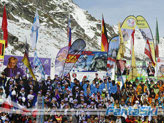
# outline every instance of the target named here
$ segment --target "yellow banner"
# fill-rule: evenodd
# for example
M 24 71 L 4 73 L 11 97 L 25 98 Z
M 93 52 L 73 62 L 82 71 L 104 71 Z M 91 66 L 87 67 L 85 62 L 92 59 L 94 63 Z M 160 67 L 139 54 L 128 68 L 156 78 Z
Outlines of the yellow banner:
M 142 29 L 145 28 L 149 28 L 149 26 L 146 20 L 141 16 L 137 16 L 136 20 L 137 18 L 137 24 L 138 28 Z
M 0 59 L 4 59 L 5 49 L 5 40 L 0 40 Z
M 121 28 L 128 29 L 133 29 L 131 30 L 135 29 L 136 25 L 136 20 L 135 16 L 128 16 L 124 21 L 121 27 Z
M 154 41 L 153 36 L 151 32 L 151 30 L 147 22 L 144 17 L 140 16 L 138 16 L 136 17 L 137 21 L 137 25 L 141 32 L 143 37 L 144 37 L 144 39 L 149 41 L 150 46 L 151 50 L 151 52 L 154 63 L 156 62 L 155 55 Z
M 137 70 L 136 66 L 136 62 L 134 50 L 134 46 L 133 45 L 132 51 L 132 55 L 131 68 L 132 66 L 131 70 L 127 79 L 128 81 L 133 80 L 140 76 Z
M 120 46 L 117 56 L 117 60 L 119 60 L 123 58 L 124 57 L 125 49 L 125 45 L 124 44 L 122 32 L 120 26 L 120 22 L 119 25 L 119 32 L 120 42 Z

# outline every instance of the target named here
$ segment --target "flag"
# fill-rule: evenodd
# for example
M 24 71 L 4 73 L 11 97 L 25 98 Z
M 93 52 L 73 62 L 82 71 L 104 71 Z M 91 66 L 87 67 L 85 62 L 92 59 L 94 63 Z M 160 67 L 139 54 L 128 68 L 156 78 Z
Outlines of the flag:
M 151 51 L 149 40 L 146 41 L 145 52 L 143 52 L 147 55 L 155 67 L 155 63 L 152 56 Z
M 40 60 L 37 55 L 36 50 L 34 54 L 34 59 L 33 64 L 38 67 L 41 74 L 41 77 L 44 81 L 45 79 L 45 74 L 43 66 Z
M 71 20 L 69 16 L 68 25 L 67 33 L 68 37 L 68 42 L 69 40 L 68 47 L 72 46 L 71 45 L 71 37 L 72 39 L 71 34 Z
M 26 50 L 25 51 L 24 56 L 22 60 L 22 61 L 27 68 L 29 69 L 29 73 L 30 73 L 34 80 L 36 80 L 36 78 L 32 70 L 29 60 L 28 54 Z
M 139 74 L 136 67 L 136 63 L 134 49 L 134 35 L 135 31 L 134 29 L 131 35 L 132 37 L 131 47 L 132 51 L 131 62 L 131 67 L 132 69 L 129 74 L 128 79 L 127 77 L 128 81 L 129 81 L 138 77 L 139 75 Z
M 38 38 L 38 30 L 40 26 L 39 19 L 38 11 L 37 10 L 34 18 L 34 21 L 32 27 L 30 36 L 31 38 L 32 45 L 32 49 L 36 49 L 36 46 Z
M 109 52 L 108 51 L 108 40 L 107 33 L 105 25 L 104 19 L 102 16 L 102 28 L 101 41 L 101 51 Z
M 120 47 L 118 51 L 117 58 L 117 60 L 119 60 L 123 58 L 124 57 L 125 47 L 123 39 L 122 30 L 121 32 L 120 22 L 118 26 L 119 27 L 119 31 L 120 43 Z
M 4 6 L 3 16 L 2 23 L 3 36 L 3 40 L 5 40 L 6 41 L 5 46 L 6 49 L 8 42 L 8 35 L 7 24 L 8 26 L 7 22 L 7 18 L 6 7 Z
M 157 19 L 156 22 L 156 42 L 155 55 L 157 59 L 159 56 L 159 51 L 158 47 L 159 41 L 159 37 L 158 24 Z

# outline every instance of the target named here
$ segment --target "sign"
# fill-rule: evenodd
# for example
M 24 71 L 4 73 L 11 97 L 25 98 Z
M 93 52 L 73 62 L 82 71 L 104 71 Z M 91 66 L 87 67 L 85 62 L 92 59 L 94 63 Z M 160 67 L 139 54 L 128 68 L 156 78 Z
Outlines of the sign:
M 102 71 L 106 71 L 107 67 L 107 52 L 103 52 L 91 51 L 86 51 L 82 52 L 82 53 L 77 62 L 74 66 L 73 69 L 73 71 L 82 72 L 91 72 Z
M 41 61 L 46 75 L 50 75 L 51 63 L 51 59 L 49 58 L 39 58 Z M 26 65 L 25 67 L 22 61 L 23 57 L 21 56 L 13 56 L 18 59 L 17 67 L 18 67 L 22 69 L 25 71 L 26 71 Z M 34 67 L 33 61 L 34 57 L 29 57 L 29 60 L 34 73 L 36 73 L 40 70 L 35 66 Z M 12 58 L 12 55 L 5 55 L 4 58 L 4 65 L 7 66 L 8 62 L 8 60 L 11 56 Z

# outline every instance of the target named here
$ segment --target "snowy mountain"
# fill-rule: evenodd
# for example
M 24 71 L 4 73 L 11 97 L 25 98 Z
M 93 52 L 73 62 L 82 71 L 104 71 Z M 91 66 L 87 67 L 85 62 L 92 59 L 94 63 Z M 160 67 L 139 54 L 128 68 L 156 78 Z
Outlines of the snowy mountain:
M 60 48 L 68 45 L 67 31 L 68 15 L 70 14 L 71 19 L 72 35 L 72 41 L 77 40 L 75 39 L 81 38 L 85 40 L 87 45 L 86 50 L 90 50 L 95 51 L 100 50 L 101 42 L 101 20 L 96 19 L 86 11 L 78 7 L 78 5 L 74 4 L 72 0 L 0 0 L 0 24 L 2 21 L 3 7 L 4 3 L 6 6 L 8 21 L 8 25 L 9 37 L 8 42 L 9 44 L 5 51 L 7 55 L 18 55 L 23 56 L 26 38 L 30 48 L 30 56 L 33 56 L 34 53 L 31 48 L 30 33 L 33 20 L 37 8 L 39 14 L 40 20 L 40 24 L 38 41 L 37 46 L 38 56 L 40 57 L 51 58 L 53 63 Z M 141 35 L 139 31 L 136 31 L 135 35 L 136 41 L 135 49 L 136 53 L 136 57 L 141 58 L 145 58 L 144 52 L 145 42 Z M 115 36 L 118 30 L 117 26 L 111 26 L 107 24 L 106 26 L 108 34 L 109 39 L 114 36 Z M 129 51 L 130 47 L 127 44 L 127 50 L 126 55 L 128 58 L 130 54 Z M 162 43 L 160 47 L 161 52 L 163 52 L 162 45 L 163 47 L 164 43 Z M 0 36 L 2 36 L 2 32 L 1 30 Z M 164 38 L 161 41 L 163 42 Z M 159 55 L 162 56 L 162 53 Z M 54 64 L 51 65 L 54 67 Z
M 57 54 L 58 49 L 68 45 L 67 30 L 68 14 L 70 14 L 72 22 L 72 41 L 73 41 L 78 38 L 81 38 L 85 40 L 87 44 L 87 50 L 95 50 L 100 49 L 100 45 L 101 41 L 100 37 L 101 33 L 101 21 L 97 20 L 93 17 L 86 11 L 81 9 L 75 4 L 70 0 L 47 0 L 45 3 L 45 0 L 4 0 L 0 2 L 1 9 L 0 13 L 1 17 L 2 17 L 3 7 L 2 5 L 6 4 L 7 14 L 9 20 L 7 21 L 9 22 L 8 26 L 8 30 L 11 36 L 10 38 L 9 36 L 9 48 L 7 48 L 6 53 L 9 54 L 17 54 L 22 55 L 23 47 L 20 45 L 18 49 L 14 44 L 13 46 L 14 43 L 18 45 L 17 42 L 21 45 L 24 43 L 26 38 L 27 38 L 29 45 L 31 44 L 30 39 L 30 31 L 35 13 L 36 9 L 38 9 L 38 12 L 40 17 L 40 21 L 41 25 L 39 31 L 39 37 L 37 47 L 40 56 L 44 57 L 48 57 L 52 58 L 55 57 L 54 50 Z M 115 35 L 115 33 L 112 27 L 108 25 L 107 24 L 108 33 L 109 31 L 108 36 L 110 37 L 114 35 Z M 13 40 L 11 40 L 14 36 L 17 39 Z M 2 18 L 1 19 L 0 17 L 0 22 L 2 19 Z

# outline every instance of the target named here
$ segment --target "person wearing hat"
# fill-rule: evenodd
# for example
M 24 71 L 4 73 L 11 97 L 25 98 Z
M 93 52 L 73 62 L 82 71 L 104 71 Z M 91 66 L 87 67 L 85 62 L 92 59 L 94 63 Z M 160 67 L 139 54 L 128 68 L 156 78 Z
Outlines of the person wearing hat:
M 74 82 L 75 84 L 73 88 L 72 89 L 72 93 L 75 98 L 77 94 L 78 93 L 82 90 L 82 87 L 80 85 L 79 79 L 78 81 L 75 77 Z
M 138 84 L 136 91 L 140 90 L 138 89 L 141 88 L 141 94 L 148 92 L 147 91 L 147 87 L 144 83 L 142 79 L 140 84 Z
M 156 95 L 159 93 L 159 87 L 158 89 L 157 84 L 154 84 L 153 88 Z
M 87 80 L 86 80 L 84 85 L 83 83 L 83 87 L 82 85 L 84 91 L 86 92 L 87 90 L 88 85 L 89 87 L 89 80 Z
M 153 101 L 155 102 L 155 98 L 156 94 L 154 93 L 154 89 L 152 88 L 151 87 L 150 92 L 148 99 L 149 104 L 151 104 L 152 100 Z
M 121 108 L 125 108 L 126 107 L 125 100 L 122 98 L 121 97 L 120 106 Z
M 14 87 L 14 81 L 15 80 L 11 79 L 9 80 L 8 81 L 6 87 L 3 89 L 5 89 L 6 97 L 7 99 L 10 93 Z
M 87 77 L 88 76 L 83 76 L 81 83 L 80 81 L 80 86 L 81 86 L 84 87 L 82 86 L 86 83 Z
M 99 73 L 95 73 L 95 77 L 94 80 L 95 82 L 99 81 L 98 74 Z
M 96 109 L 96 106 L 94 102 L 93 101 L 90 103 L 91 107 L 89 108 L 93 109 Z
M 101 79 L 100 82 L 100 89 L 103 90 L 105 88 L 108 94 L 109 87 L 109 83 L 105 77 L 103 82 Z
M 101 87 L 100 89 L 99 84 L 100 83 L 96 82 L 96 86 L 94 90 L 94 94 L 97 95 L 98 91 L 101 95 L 102 92 Z
M 93 94 L 96 87 L 96 82 L 97 81 L 93 80 L 91 85 L 90 86 L 90 90 L 92 94 Z
M 21 88 L 21 90 L 22 91 L 18 92 L 18 98 L 20 96 L 21 97 L 25 97 L 26 98 L 27 97 L 27 93 L 25 92 L 25 88 Z
M 0 86 L 6 87 L 5 86 L 5 85 L 7 81 L 7 77 L 6 77 L 4 72 L 2 72 L 0 76 Z

